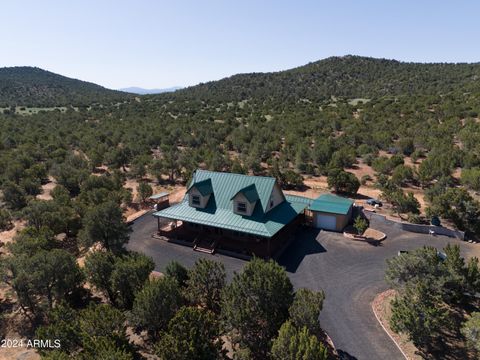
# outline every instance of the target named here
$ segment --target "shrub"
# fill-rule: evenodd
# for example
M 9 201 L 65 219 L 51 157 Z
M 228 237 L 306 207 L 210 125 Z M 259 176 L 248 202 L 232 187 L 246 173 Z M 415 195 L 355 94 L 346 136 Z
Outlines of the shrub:
M 0 209 L 0 231 L 4 231 L 9 230 L 12 226 L 12 216 L 10 212 L 8 210 L 4 209 Z
M 360 183 L 354 174 L 345 171 L 340 169 L 334 169 L 329 172 L 327 180 L 329 187 L 333 188 L 336 192 L 340 192 L 350 194 L 356 194 L 360 185 Z
M 363 175 L 360 181 L 361 185 L 365 185 L 368 181 L 372 181 L 373 180 L 371 176 L 367 174 L 365 175 Z
M 360 216 L 356 216 L 355 220 L 353 225 L 359 235 L 363 234 L 366 230 L 368 228 L 368 224 L 367 220 Z

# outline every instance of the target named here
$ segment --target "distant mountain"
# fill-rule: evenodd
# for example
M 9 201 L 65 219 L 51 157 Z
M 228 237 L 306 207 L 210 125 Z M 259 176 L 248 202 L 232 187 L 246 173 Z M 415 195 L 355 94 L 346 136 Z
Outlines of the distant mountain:
M 119 89 L 121 91 L 140 95 L 153 94 L 158 94 L 162 93 L 173 92 L 177 90 L 182 89 L 182 87 L 176 86 L 174 87 L 165 88 L 159 89 L 148 89 L 137 87 L 130 87 Z
M 265 101 L 297 101 L 302 99 L 312 101 L 323 101 L 332 97 L 357 98 L 376 98 L 384 96 L 411 95 L 433 95 L 444 94 L 452 91 L 475 92 L 480 91 L 480 63 L 413 63 L 349 55 L 340 57 L 331 57 L 288 70 L 276 72 L 239 74 L 216 81 L 212 81 L 183 89 L 170 94 L 157 95 L 161 97 L 166 97 L 170 100 L 196 100 L 228 102 L 246 100 L 257 101 L 260 105 Z
M 0 107 L 15 106 L 47 107 L 71 105 L 76 106 L 86 106 L 96 103 L 100 103 L 104 104 L 115 103 L 129 99 L 131 95 L 119 91 L 107 89 L 101 86 L 92 83 L 70 78 L 34 67 L 5 67 L 0 69 Z

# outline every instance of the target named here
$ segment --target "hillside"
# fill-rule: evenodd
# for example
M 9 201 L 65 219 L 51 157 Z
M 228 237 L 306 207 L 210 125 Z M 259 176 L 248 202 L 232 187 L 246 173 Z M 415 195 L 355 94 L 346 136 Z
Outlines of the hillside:
M 375 98 L 385 96 L 410 95 L 434 95 L 458 90 L 465 91 L 478 91 L 480 87 L 480 63 L 468 64 L 464 63 L 456 64 L 434 63 L 409 63 L 393 60 L 379 59 L 356 56 L 346 56 L 342 57 L 332 57 L 282 72 L 239 74 L 220 80 L 197 85 L 168 95 L 174 98 L 186 98 L 207 100 L 238 101 L 249 99 L 263 100 L 268 99 L 290 100 L 294 99 L 325 100 L 333 96 L 349 98 Z
M 1 314 L 11 327 L 0 326 L 0 336 L 13 338 L 7 330 L 33 323 L 30 317 L 49 307 L 51 291 L 35 283 L 58 282 L 57 273 L 71 279 L 72 285 L 60 287 L 72 304 L 85 304 L 87 299 L 104 298 L 119 308 L 105 313 L 87 308 L 75 311 L 67 305 L 54 305 L 62 311 L 48 314 L 66 314 L 75 327 L 87 315 L 112 320 L 125 332 L 124 310 L 144 302 L 143 291 L 120 298 L 122 284 L 117 278 L 145 283 L 136 273 L 149 274 L 148 261 L 135 255 L 130 258 L 121 250 L 129 236 L 129 227 L 123 222 L 151 208 L 143 201 L 152 193 L 169 192 L 171 204 L 182 199 L 194 171 L 200 169 L 275 177 L 286 193 L 314 198 L 333 191 L 353 199 L 356 204 L 394 220 L 420 224 L 439 223 L 444 227 L 463 231 L 467 240 L 480 242 L 480 117 L 479 64 L 412 64 L 358 57 L 327 58 L 289 71 L 263 74 L 245 74 L 165 94 L 136 96 L 135 100 L 107 104 L 118 95 L 129 96 L 32 68 L 12 69 L 22 80 L 8 82 L 11 93 L 0 93 L 15 100 L 40 104 L 107 101 L 100 106 L 93 106 L 77 111 L 40 111 L 21 117 L 8 110 L 0 113 L 0 242 L 11 242 L 0 249 L 12 260 L 1 265 L 9 271 L 5 288 L 23 308 L 11 307 Z M 29 331 L 38 335 L 54 334 L 67 323 L 59 322 Z M 115 288 L 102 291 L 93 276 L 103 269 L 107 285 L 116 283 Z M 454 279 L 465 279 L 460 274 L 479 274 L 473 261 L 474 267 L 461 265 Z M 365 202 L 369 198 L 381 199 L 383 206 L 375 209 Z M 414 238 L 396 229 L 394 235 L 401 234 L 408 249 Z M 432 252 L 433 275 L 441 262 L 436 252 Z M 153 229 L 144 227 L 139 236 L 149 239 Z M 143 341 L 142 354 L 148 354 L 153 345 Z M 90 285 L 78 292 L 84 273 Z M 78 347 L 72 350 L 88 358 L 95 358 Z M 424 239 L 437 244 L 440 238 L 425 235 Z M 472 255 L 480 252 L 479 244 L 471 245 Z M 465 289 L 463 281 L 447 289 Z M 106 251 L 89 251 L 93 245 Z M 463 319 L 465 311 L 454 310 Z M 134 276 L 122 276 L 130 271 Z M 221 338 L 220 334 L 208 338 Z
M 381 195 L 389 205 L 384 207 L 418 222 L 428 222 L 428 216 L 435 214 L 461 230 L 480 235 L 480 205 L 477 201 L 480 188 L 480 107 L 479 64 L 413 64 L 387 60 L 349 56 L 327 59 L 283 72 L 260 74 L 245 74 L 164 94 L 139 96 L 138 101 L 127 101 L 113 105 L 93 106 L 86 112 L 40 112 L 19 120 L 8 113 L 0 114 L 0 168 L 6 169 L 0 185 L 19 182 L 19 167 L 44 161 L 49 175 L 64 182 L 73 194 L 79 194 L 84 174 L 72 175 L 79 166 L 87 173 L 94 167 L 125 172 L 132 178 L 141 179 L 146 176 L 160 183 L 186 182 L 196 168 L 275 176 L 288 188 L 311 189 L 331 189 L 327 177 L 337 177 L 342 181 L 353 181 L 351 176 L 340 171 L 345 170 L 362 183 L 359 192 L 362 197 Z M 36 183 L 21 183 L 24 193 L 37 193 Z M 410 193 L 417 198 L 406 197 Z
M 128 94 L 118 91 L 110 90 L 98 85 L 91 83 L 70 78 L 34 67 L 5 67 L 0 69 L 0 107 L 15 106 L 43 107 L 72 105 L 75 106 L 87 106 L 93 103 L 110 103 L 122 101 L 130 97 Z

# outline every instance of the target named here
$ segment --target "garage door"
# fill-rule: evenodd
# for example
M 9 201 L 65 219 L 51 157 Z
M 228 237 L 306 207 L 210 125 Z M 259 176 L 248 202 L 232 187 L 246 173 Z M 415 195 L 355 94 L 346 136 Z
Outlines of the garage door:
M 315 227 L 327 230 L 331 230 L 335 231 L 336 229 L 336 217 L 334 216 L 325 215 L 321 214 L 317 214 L 316 219 Z

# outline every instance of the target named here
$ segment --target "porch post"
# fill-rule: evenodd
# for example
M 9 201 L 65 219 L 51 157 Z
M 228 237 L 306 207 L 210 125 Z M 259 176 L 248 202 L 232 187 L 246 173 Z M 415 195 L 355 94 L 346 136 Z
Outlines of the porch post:
M 268 256 L 269 258 L 271 257 L 270 246 L 270 242 L 271 238 L 269 237 L 268 236 L 267 247 Z

